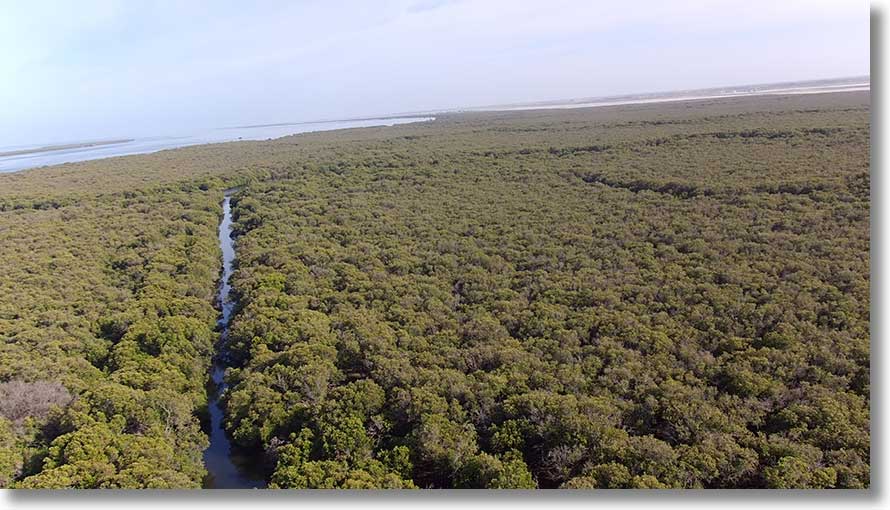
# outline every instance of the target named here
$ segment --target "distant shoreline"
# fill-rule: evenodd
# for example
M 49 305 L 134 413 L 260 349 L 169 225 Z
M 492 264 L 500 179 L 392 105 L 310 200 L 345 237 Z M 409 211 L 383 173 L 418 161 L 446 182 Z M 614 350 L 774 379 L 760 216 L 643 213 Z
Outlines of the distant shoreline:
M 772 95 L 789 95 L 870 91 L 870 77 L 859 77 L 752 85 L 731 86 L 661 92 L 644 93 L 533 102 L 481 106 L 450 110 L 446 113 L 514 111 L 549 109 L 570 109 L 684 101 Z
M 368 117 L 354 117 L 322 120 L 244 125 L 216 128 L 221 130 L 234 129 L 244 129 L 371 120 L 413 118 L 419 116 L 433 116 L 443 114 L 485 112 L 502 112 L 547 109 L 568 109 L 655 103 L 768 95 L 790 95 L 866 91 L 870 90 L 870 76 L 852 77 L 742 85 L 680 90 L 551 100 L 461 107 L 433 110 L 405 112 Z
M 373 117 L 273 123 L 223 127 L 208 130 L 203 136 L 179 137 L 186 140 L 175 143 L 152 141 L 145 139 L 117 139 L 90 142 L 59 144 L 0 152 L 0 173 L 7 173 L 45 166 L 96 159 L 148 153 L 193 145 L 251 140 L 269 140 L 306 132 L 325 131 L 337 124 L 359 123 L 365 125 L 340 126 L 335 129 L 387 126 L 409 122 L 432 120 L 441 115 L 495 112 L 510 112 L 608 107 L 737 98 L 760 96 L 792 96 L 806 94 L 870 92 L 870 76 L 733 86 L 595 97 L 470 107 L 420 112 L 403 112 Z M 326 126 L 320 129 L 299 129 L 300 126 Z M 103 148 L 121 144 L 121 150 Z
M 455 113 L 495 112 L 514 112 L 553 109 L 573 109 L 637 105 L 704 100 L 765 96 L 784 96 L 854 92 L 866 92 L 871 90 L 869 84 L 844 88 L 834 87 L 815 90 L 799 89 L 775 90 L 724 94 L 643 98 L 635 99 L 593 102 L 563 103 L 493 107 L 482 107 L 464 110 Z
M 125 143 L 134 141 L 134 139 L 116 139 L 112 140 L 89 142 L 62 144 L 37 147 L 4 152 L 0 152 L 0 157 L 5 157 L 30 154 L 83 148 L 87 148 Z

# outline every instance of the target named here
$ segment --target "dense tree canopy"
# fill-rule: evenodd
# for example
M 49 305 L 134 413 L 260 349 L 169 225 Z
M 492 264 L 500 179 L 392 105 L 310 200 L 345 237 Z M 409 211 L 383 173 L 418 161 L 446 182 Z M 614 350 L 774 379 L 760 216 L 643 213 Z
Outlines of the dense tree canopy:
M 0 178 L 0 487 L 201 487 L 208 368 L 216 339 L 214 297 L 220 266 L 216 234 L 223 188 L 243 185 L 233 199 L 237 254 L 234 291 L 239 303 L 230 329 L 226 426 L 236 444 L 266 453 L 271 488 L 640 488 L 685 487 L 861 488 L 869 485 L 869 101 L 866 93 L 746 98 L 600 109 L 444 115 L 433 123 L 302 135 L 273 141 L 207 146 L 36 170 Z
M 14 477 L 22 487 L 199 487 L 204 473 L 201 456 L 207 441 L 198 421 L 198 413 L 206 403 L 205 381 L 214 339 L 215 315 L 212 298 L 219 262 L 214 237 L 217 220 L 217 193 L 169 190 L 98 199 L 50 210 L 22 210 L 2 215 L 0 258 L 7 262 L 0 286 L 0 381 L 0 413 L 6 421 L 0 427 L 0 439 L 12 429 L 13 454 L 0 454 L 6 484 Z
M 403 477 L 422 487 L 863 487 L 869 484 L 868 113 L 866 108 L 760 115 L 712 116 L 655 123 L 615 126 L 619 133 L 601 133 L 581 121 L 547 124 L 511 119 L 492 127 L 452 131 L 449 142 L 387 141 L 246 189 L 235 201 L 239 257 L 235 283 L 241 306 L 231 332 L 240 367 L 232 371 L 227 420 L 237 442 L 281 453 L 271 480 L 280 487 L 349 486 L 351 472 L 374 460 L 386 464 L 397 448 L 408 448 Z M 535 133 L 520 143 L 505 144 L 497 130 Z M 308 468 L 324 478 L 297 476 Z

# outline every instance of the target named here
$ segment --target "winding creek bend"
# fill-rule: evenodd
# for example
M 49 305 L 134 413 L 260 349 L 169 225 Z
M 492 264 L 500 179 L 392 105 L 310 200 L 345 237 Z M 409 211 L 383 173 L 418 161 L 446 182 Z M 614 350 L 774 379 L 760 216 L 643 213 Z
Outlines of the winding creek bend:
M 211 382 L 208 394 L 208 412 L 210 420 L 210 428 L 209 432 L 210 444 L 203 454 L 204 461 L 208 474 L 204 482 L 204 488 L 234 489 L 257 488 L 265 488 L 266 484 L 262 470 L 262 460 L 232 444 L 224 428 L 224 414 L 220 398 L 225 390 L 224 372 L 228 364 L 227 339 L 229 323 L 236 304 L 230 299 L 230 284 L 235 256 L 234 241 L 231 236 L 232 227 L 231 196 L 238 189 L 230 189 L 225 191 L 223 202 L 223 216 L 219 226 L 218 237 L 222 252 L 223 270 L 220 281 L 218 297 L 221 313 L 218 325 L 221 333 L 211 369 Z

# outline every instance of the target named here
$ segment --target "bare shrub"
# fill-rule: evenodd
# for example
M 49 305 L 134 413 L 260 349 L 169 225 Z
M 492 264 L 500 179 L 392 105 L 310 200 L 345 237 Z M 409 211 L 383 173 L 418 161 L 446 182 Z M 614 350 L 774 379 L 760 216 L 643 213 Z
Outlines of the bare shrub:
M 569 479 L 579 463 L 584 457 L 584 449 L 578 446 L 561 445 L 553 448 L 546 453 L 543 460 L 542 472 L 550 479 L 556 481 L 561 482 Z
M 63 407 L 72 401 L 72 397 L 68 390 L 59 382 L 51 381 L 41 381 L 27 382 L 19 380 L 0 383 L 0 414 L 16 424 L 20 424 L 28 417 L 44 419 L 53 406 Z
M 287 441 L 276 436 L 271 438 L 268 443 L 266 447 L 264 452 L 267 460 L 273 465 L 277 464 L 280 453 L 280 449 L 288 443 Z

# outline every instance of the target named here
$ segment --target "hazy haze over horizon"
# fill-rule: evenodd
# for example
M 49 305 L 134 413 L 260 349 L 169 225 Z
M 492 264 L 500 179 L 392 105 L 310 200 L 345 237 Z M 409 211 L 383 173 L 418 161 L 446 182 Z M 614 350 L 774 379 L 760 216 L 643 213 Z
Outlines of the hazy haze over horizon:
M 132 2 L 108 1 L 0 3 L 0 50 L 6 79 L 0 81 L 0 146 L 126 136 L 173 135 L 211 127 L 303 121 L 569 98 L 864 75 L 869 74 L 869 9 L 867 1 L 725 1 L 687 0 L 663 2 L 404 0 L 381 2 Z

